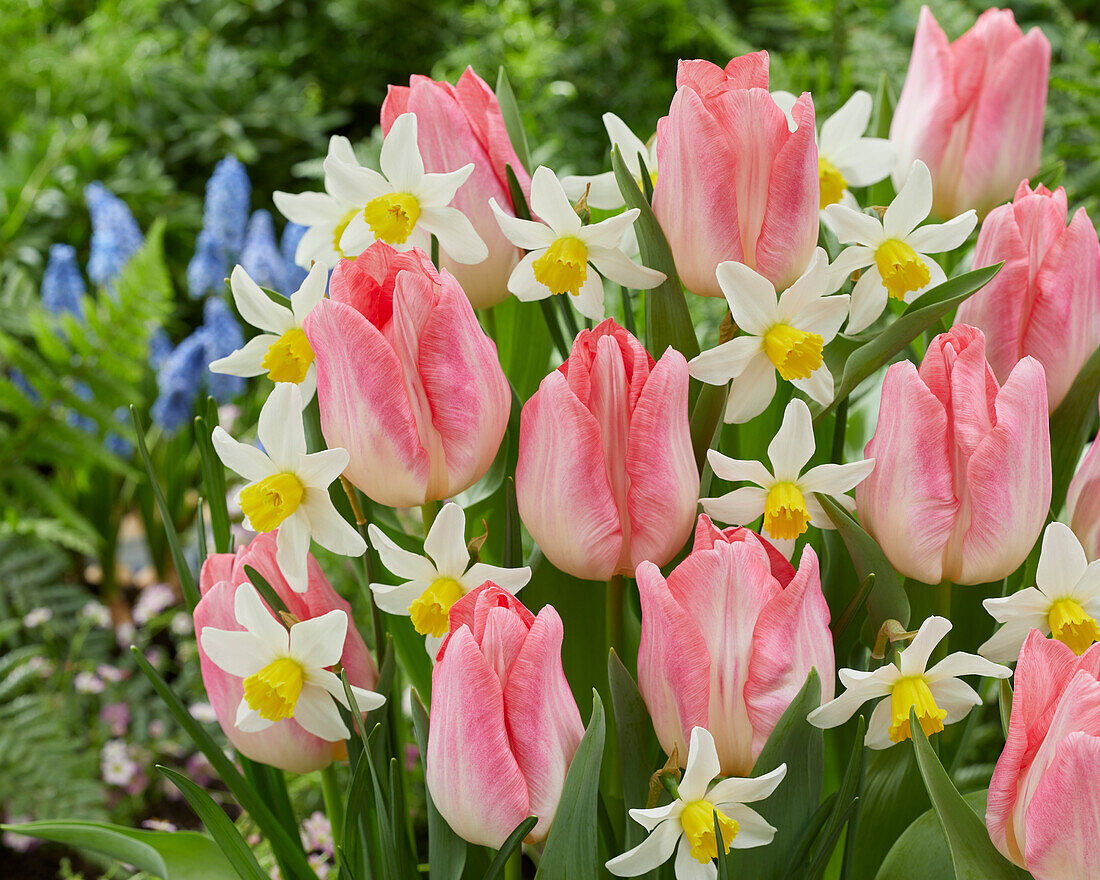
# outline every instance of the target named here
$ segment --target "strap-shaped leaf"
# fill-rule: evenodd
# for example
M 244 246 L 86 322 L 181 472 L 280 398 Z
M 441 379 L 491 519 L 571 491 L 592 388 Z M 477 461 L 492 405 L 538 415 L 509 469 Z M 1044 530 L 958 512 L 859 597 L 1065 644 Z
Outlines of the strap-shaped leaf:
M 1081 369 L 1066 396 L 1050 418 L 1050 432 L 1052 460 L 1052 494 L 1051 509 L 1056 512 L 1061 509 L 1082 448 L 1096 423 L 1098 394 L 1100 396 L 1100 347 L 1098 347 Z
M 517 101 L 505 69 L 502 65 L 499 69 L 495 93 L 500 105 L 506 131 L 513 148 L 524 168 L 530 173 L 532 169 L 527 139 Z

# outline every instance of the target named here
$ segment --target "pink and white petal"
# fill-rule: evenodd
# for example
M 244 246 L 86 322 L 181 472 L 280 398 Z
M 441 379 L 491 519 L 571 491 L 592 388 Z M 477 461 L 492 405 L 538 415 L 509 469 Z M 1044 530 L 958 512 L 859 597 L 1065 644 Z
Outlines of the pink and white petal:
M 336 742 L 347 739 L 349 735 L 348 731 L 341 718 L 335 703 L 327 692 L 320 688 L 304 687 L 294 708 L 294 720 L 307 732 L 325 741 Z
M 732 381 L 724 413 L 724 422 L 732 424 L 740 424 L 750 420 L 764 411 L 773 399 L 776 389 L 776 370 L 762 348 L 746 365 L 740 374 Z
M 708 384 L 721 385 L 740 375 L 754 356 L 762 354 L 762 343 L 759 337 L 747 335 L 740 335 L 711 349 L 703 351 L 689 362 L 689 371 L 692 377 Z
M 552 170 L 545 166 L 540 165 L 532 175 L 531 190 L 531 204 L 532 212 L 551 227 L 557 236 L 577 233 L 581 228 L 581 221 Z
M 277 468 L 266 454 L 256 447 L 236 441 L 220 426 L 216 426 L 212 433 L 211 440 L 222 463 L 252 484 L 278 472 Z
M 705 512 L 714 519 L 733 525 L 745 525 L 759 518 L 764 513 L 768 490 L 753 486 L 736 489 L 720 497 L 699 499 Z
M 932 180 L 928 167 L 918 159 L 913 164 L 901 189 L 884 214 L 882 225 L 886 238 L 907 240 L 908 236 L 930 213 L 932 206 Z
M 776 323 L 778 306 L 776 290 L 770 281 L 741 262 L 727 261 L 717 265 L 716 276 L 732 314 L 733 320 L 739 328 L 755 336 L 762 336 Z
M 467 265 L 473 265 L 483 262 L 488 256 L 488 248 L 484 241 L 478 234 L 469 219 L 458 208 L 446 207 L 423 207 L 417 225 L 426 233 L 435 235 L 439 242 L 440 249 L 457 262 Z
M 639 845 L 624 853 L 609 860 L 605 866 L 614 876 L 625 877 L 633 877 L 638 876 L 663 864 L 671 857 L 678 841 L 682 835 L 682 828 L 677 820 L 668 820 L 659 824 Z
M 458 580 L 464 574 L 469 563 L 469 553 L 467 549 L 465 537 L 465 515 L 461 507 L 452 501 L 442 506 L 424 541 L 424 550 L 433 561 L 440 575 Z
M 243 377 L 254 377 L 267 372 L 267 368 L 263 365 L 269 347 L 280 338 L 272 334 L 261 334 L 251 339 L 241 348 L 224 357 L 211 362 L 208 367 L 212 372 Z
M 953 250 L 964 243 L 977 224 L 977 215 L 972 209 L 944 223 L 927 225 L 914 230 L 905 241 L 916 251 L 922 253 L 938 253 Z

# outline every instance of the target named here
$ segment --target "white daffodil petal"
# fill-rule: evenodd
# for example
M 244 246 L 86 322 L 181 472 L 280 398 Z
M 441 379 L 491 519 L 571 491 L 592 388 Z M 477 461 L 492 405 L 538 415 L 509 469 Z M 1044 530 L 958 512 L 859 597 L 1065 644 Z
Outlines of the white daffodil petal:
M 824 464 L 816 466 L 800 477 L 799 484 L 804 492 L 818 493 L 834 496 L 840 496 L 854 488 L 872 472 L 875 462 L 873 458 L 844 464 Z
M 759 518 L 765 512 L 767 490 L 752 486 L 739 488 L 717 498 L 701 498 L 700 502 L 705 512 L 712 518 L 731 525 L 745 525 Z
M 328 274 L 326 268 L 320 265 L 314 265 L 310 270 L 297 291 L 291 295 L 291 307 L 296 324 L 300 327 L 313 309 L 325 296 Z
M 577 236 L 591 249 L 598 247 L 615 249 L 619 246 L 624 234 L 634 223 L 640 212 L 638 208 L 633 208 L 594 224 L 583 226 Z
M 531 206 L 533 213 L 550 226 L 558 236 L 575 234 L 581 230 L 581 221 L 552 170 L 545 166 L 540 165 L 532 175 L 531 192 Z
M 968 684 L 955 678 L 950 678 L 929 683 L 929 689 L 937 705 L 942 710 L 946 712 L 943 723 L 949 725 L 962 720 L 974 706 L 982 705 L 982 700 L 979 694 Z
M 366 550 L 366 543 L 358 531 L 336 510 L 326 489 L 315 489 L 307 492 L 300 508 L 308 515 L 313 539 L 320 545 L 331 552 L 350 557 L 360 557 Z
M 826 251 L 820 247 L 815 249 L 813 256 L 801 276 L 792 283 L 779 297 L 776 309 L 776 318 L 780 322 L 804 327 L 798 319 L 808 306 L 820 299 L 825 293 L 828 282 L 828 257 Z
M 528 249 L 548 248 L 556 240 L 556 235 L 548 226 L 534 221 L 521 219 L 507 213 L 499 206 L 495 199 L 490 198 L 489 204 L 500 227 L 506 238 L 519 248 Z
M 791 384 L 808 395 L 811 399 L 823 405 L 829 404 L 833 400 L 834 388 L 833 377 L 827 366 L 823 364 L 818 369 L 814 370 L 808 378 L 802 379 L 795 378 L 791 380 Z
M 1049 612 L 1052 601 L 1051 597 L 1035 587 L 1030 587 L 1005 597 L 996 597 L 983 600 L 983 607 L 997 622 L 1002 623 L 1026 617 L 1034 619 L 1045 618 Z
M 690 846 L 685 836 L 681 837 L 674 863 L 674 874 L 677 880 L 716 880 L 717 870 L 713 862 L 701 863 L 690 854 Z
M 348 204 L 358 207 L 364 206 L 375 198 L 394 191 L 393 186 L 379 173 L 371 169 L 345 163 L 332 157 L 324 159 L 323 167 L 326 187 L 333 196 Z
M 638 160 L 639 155 L 648 157 L 649 152 L 644 142 L 638 138 L 625 122 L 615 114 L 611 112 L 605 112 L 601 117 L 610 142 L 613 147 L 619 150 L 628 169 L 636 178 L 640 172 L 640 166 Z
M 822 124 L 819 140 L 821 154 L 831 156 L 858 141 L 866 130 L 869 123 L 873 107 L 873 102 L 870 94 L 862 90 L 856 90 L 845 103 Z
M 234 302 L 241 316 L 250 324 L 262 330 L 269 331 L 277 336 L 294 326 L 294 318 L 290 310 L 272 301 L 251 278 L 241 265 L 236 265 L 231 272 L 230 281 Z
M 351 258 L 359 255 L 376 240 L 374 234 L 366 220 L 363 212 L 359 211 L 353 217 L 345 228 L 339 240 L 339 247 L 344 257 Z
M 658 825 L 666 820 L 677 820 L 681 814 L 685 803 L 680 799 L 676 799 L 667 804 L 652 808 L 634 808 L 629 810 L 630 817 L 648 831 L 655 829 Z
M 778 302 L 774 286 L 768 280 L 740 262 L 727 261 L 719 264 L 716 270 L 716 276 L 732 314 L 734 322 L 743 330 L 756 336 L 763 336 L 777 321 Z
M 918 676 L 925 674 L 928 659 L 935 648 L 948 634 L 952 628 L 952 621 L 940 616 L 930 616 L 920 626 L 916 635 L 908 646 L 900 652 L 899 663 L 902 676 Z
M 830 224 L 841 243 L 856 243 L 874 248 L 885 239 L 882 225 L 875 217 L 839 204 L 828 205 L 824 210 Z M 837 260 L 844 255 L 842 251 Z
M 395 576 L 406 579 L 423 581 L 429 584 L 439 576 L 435 567 L 428 559 L 399 546 L 374 524 L 369 524 L 368 531 L 371 543 L 378 553 L 383 566 Z
M 343 653 L 348 627 L 348 616 L 342 609 L 334 609 L 320 616 L 303 620 L 293 625 L 289 632 L 289 651 L 291 656 L 305 667 L 329 667 L 339 662 Z
M 813 710 L 807 717 L 810 724 L 823 729 L 832 728 L 844 723 L 868 700 L 881 695 L 881 687 L 876 687 L 876 682 L 870 681 L 862 683 L 857 687 L 850 687 L 834 699 Z
M 567 294 L 574 308 L 582 315 L 596 322 L 602 321 L 606 314 L 604 290 L 602 277 L 590 267 L 586 279 L 577 295 Z
M 442 207 L 450 205 L 454 199 L 458 190 L 462 187 L 472 174 L 475 167 L 474 163 L 469 163 L 454 171 L 445 173 L 425 174 L 422 180 L 416 189 L 416 194 L 422 210 L 426 207 Z
M 776 372 L 774 366 L 762 349 L 757 355 L 751 359 L 740 374 L 732 382 L 724 414 L 725 423 L 740 424 L 750 420 L 765 410 L 775 395 L 776 387 Z
M 276 535 L 276 561 L 288 583 L 295 592 L 304 593 L 308 587 L 308 573 L 307 556 L 311 540 L 309 519 L 303 505 L 279 525 Z
M 816 451 L 811 416 L 807 405 L 800 399 L 794 398 L 787 404 L 780 428 L 768 446 L 768 456 L 777 481 L 797 481 L 803 468 Z
M 523 257 L 512 272 L 509 278 L 507 288 L 519 301 L 526 302 L 541 300 L 551 295 L 550 289 L 538 281 L 534 276 L 533 263 L 546 252 L 546 249 L 532 251 Z
M 691 376 L 707 384 L 722 385 L 741 374 L 754 356 L 763 354 L 761 338 L 754 336 L 740 335 L 711 349 L 703 351 L 689 362 L 689 371 Z
M 289 383 L 277 383 L 262 408 L 258 420 L 258 436 L 273 464 L 282 472 L 296 472 L 301 458 L 306 451 L 306 445 L 300 392 L 296 384 Z
M 839 163 L 834 163 L 844 176 L 849 186 L 860 187 L 868 186 L 885 178 L 892 173 L 897 163 L 897 150 L 892 142 L 884 138 L 867 137 L 863 138 L 846 148 L 843 160 Z
M 349 455 L 346 449 L 338 447 L 300 456 L 297 468 L 298 477 L 305 486 L 327 487 L 343 473 L 349 463 Z
M 370 587 L 379 608 L 387 613 L 402 616 L 408 616 L 410 605 L 434 582 L 434 576 L 431 581 L 411 580 L 402 584 L 394 585 L 371 583 Z
M 735 803 L 742 804 L 763 800 L 771 796 L 785 777 L 788 770 L 785 763 L 766 774 L 752 778 L 730 777 L 715 784 L 706 794 L 706 800 L 715 805 Z
M 762 487 L 769 487 L 777 480 L 764 464 L 756 460 L 743 460 L 731 458 L 711 448 L 708 452 L 708 460 L 715 475 L 724 480 L 732 482 L 751 482 Z
M 289 636 L 287 630 L 276 618 L 264 603 L 255 587 L 250 584 L 239 584 L 234 595 L 234 612 L 237 622 L 241 625 L 259 641 L 270 648 L 274 653 L 285 654 L 289 644 Z
M 819 334 L 826 345 L 834 339 L 848 316 L 850 305 L 850 296 L 845 294 L 820 297 L 803 309 L 798 316 L 796 326 L 800 329 Z
M 294 708 L 294 719 L 304 730 L 328 742 L 336 742 L 347 739 L 349 734 L 329 693 L 322 688 L 314 687 L 305 687 L 301 692 Z
M 474 564 L 464 575 L 461 581 L 468 592 L 489 581 L 513 594 L 518 593 L 530 580 L 532 572 L 530 568 L 525 566 L 521 568 L 505 568 L 478 562 Z
M 589 176 L 570 175 L 560 179 L 569 201 L 576 202 L 587 194 L 587 202 L 590 207 L 601 210 L 615 210 L 623 207 L 625 203 L 613 172 L 606 172 L 597 175 Z
M 679 784 L 680 798 L 689 803 L 703 798 L 710 783 L 722 771 L 713 737 L 706 728 L 695 726 L 691 732 L 686 767 Z
M 873 265 L 875 261 L 874 249 L 863 245 L 853 245 L 842 250 L 835 260 L 829 267 L 829 281 L 826 289 L 832 291 L 839 290 L 848 280 L 855 271 Z
M 417 141 L 417 116 L 413 113 L 404 113 L 397 117 L 389 131 L 384 138 L 379 158 L 379 167 L 396 192 L 414 193 L 424 176 L 424 167 Z
M 1071 529 L 1063 523 L 1053 522 L 1045 529 L 1036 575 L 1036 584 L 1049 596 L 1057 596 L 1071 589 L 1082 579 L 1088 566 L 1088 562 L 1083 547 Z
M 663 864 L 671 857 L 676 845 L 682 834 L 682 829 L 677 820 L 669 820 L 661 823 L 637 846 L 626 852 L 609 860 L 606 864 L 606 869 L 616 876 L 625 877 L 638 876 Z
M 248 341 L 244 346 L 227 356 L 211 362 L 208 367 L 212 372 L 243 377 L 255 377 L 268 371 L 262 364 L 269 348 L 279 337 L 272 334 L 261 334 Z
M 964 243 L 977 224 L 976 211 L 970 210 L 945 223 L 928 225 L 915 230 L 908 236 L 907 241 L 914 250 L 923 253 L 939 253 L 955 249 Z
M 436 236 L 441 250 L 457 262 L 467 265 L 475 265 L 485 260 L 488 255 L 488 247 L 478 234 L 469 219 L 458 208 L 446 207 L 425 207 L 421 210 L 419 225 L 425 232 Z
M 876 266 L 871 265 L 864 272 L 855 286 L 851 295 L 849 320 L 846 333 L 851 334 L 858 333 L 870 326 L 882 313 L 886 307 L 888 299 L 888 293 Z
M 257 448 L 240 442 L 231 437 L 222 427 L 216 425 L 211 436 L 212 443 L 222 463 L 249 482 L 257 482 L 279 471 L 266 454 Z
M 235 726 L 243 732 L 260 732 L 270 727 L 274 723 L 261 717 L 257 711 L 252 709 L 243 698 L 238 706 L 238 708 L 235 719 Z
M 882 699 L 875 706 L 869 718 L 864 743 L 867 747 L 876 750 L 883 750 L 892 747 L 894 743 L 890 736 L 889 732 L 892 721 L 891 699 Z
M 1038 620 L 1032 620 L 1027 617 L 1013 619 L 998 629 L 996 633 L 978 648 L 978 654 L 995 663 L 1013 663 L 1017 661 L 1023 645 L 1031 629 L 1037 629 L 1044 635 L 1050 635 L 1045 615 L 1040 615 Z
M 740 803 L 722 804 L 718 807 L 730 819 L 737 822 L 739 827 L 738 833 L 730 845 L 735 849 L 746 849 L 770 844 L 774 838 L 777 829 L 770 824 L 754 810 Z
M 439 511 L 424 541 L 424 550 L 433 561 L 437 570 L 441 576 L 459 579 L 466 570 L 469 563 L 469 554 L 465 539 L 465 515 L 461 507 L 453 502 L 449 502 Z
M 229 631 L 207 626 L 202 628 L 199 634 L 199 642 L 208 659 L 223 671 L 235 676 L 243 678 L 253 674 L 275 658 L 276 652 L 272 647 L 249 631 Z
M 325 193 L 309 191 L 295 194 L 279 191 L 275 191 L 272 196 L 275 206 L 289 221 L 306 226 L 328 225 L 336 220 L 342 212 L 339 202 L 330 195 Z
M 994 678 L 1009 678 L 1013 672 L 1006 667 L 974 654 L 962 652 L 955 652 L 942 660 L 925 673 L 925 679 L 930 683 L 948 678 L 956 678 L 966 675 L 975 675 Z
M 898 239 L 907 240 L 911 232 L 929 215 L 932 205 L 932 184 L 930 172 L 923 162 L 916 160 L 913 165 L 903 186 L 883 216 L 882 227 L 887 239 Z
M 605 277 L 616 283 L 631 289 L 650 290 L 663 283 L 667 276 L 661 272 L 635 263 L 620 250 L 606 247 L 590 247 L 589 258 L 598 271 Z

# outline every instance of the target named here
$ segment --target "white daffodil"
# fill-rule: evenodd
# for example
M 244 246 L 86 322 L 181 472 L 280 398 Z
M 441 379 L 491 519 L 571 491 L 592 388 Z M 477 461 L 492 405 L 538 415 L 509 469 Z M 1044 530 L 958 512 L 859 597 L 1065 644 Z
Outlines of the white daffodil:
M 304 320 L 324 296 L 327 283 L 327 269 L 317 262 L 312 268 L 298 290 L 290 296 L 290 309 L 271 300 L 240 265 L 235 266 L 231 275 L 231 287 L 237 310 L 246 321 L 265 332 L 253 338 L 241 348 L 209 365 L 210 371 L 244 377 L 252 377 L 265 373 L 275 383 L 292 383 L 299 386 L 304 405 L 311 400 L 316 389 L 316 371 L 313 351 L 303 329 Z
M 655 183 L 657 176 L 657 159 L 654 140 L 647 146 L 616 114 L 608 112 L 602 117 L 612 148 L 618 150 L 625 165 L 641 188 L 642 173 L 639 155 L 644 157 L 651 183 Z M 613 170 L 593 176 L 566 176 L 561 180 L 564 191 L 570 200 L 577 201 L 587 193 L 587 202 L 590 207 L 602 210 L 615 210 L 625 207 L 625 201 L 620 190 Z
M 465 535 L 465 514 L 458 504 L 450 501 L 440 510 L 424 541 L 425 555 L 419 555 L 401 548 L 372 523 L 368 528 L 371 541 L 386 568 L 395 575 L 409 580 L 397 585 L 374 583 L 370 585 L 379 608 L 391 614 L 410 616 L 417 633 L 427 636 L 426 648 L 434 658 L 449 627 L 449 612 L 452 605 L 468 593 L 488 581 L 514 594 L 527 584 L 531 576 L 530 567 L 510 569 L 478 562 L 471 566 Z
M 348 224 L 364 207 L 363 203 L 355 203 L 341 194 L 341 188 L 329 169 L 330 162 L 355 167 L 360 167 L 348 138 L 335 135 L 330 138 L 327 157 L 325 161 L 324 192 L 310 191 L 294 194 L 279 191 L 273 192 L 273 201 L 280 212 L 289 220 L 308 228 L 298 243 L 294 261 L 300 266 L 307 269 L 316 263 L 327 269 L 335 267 L 341 258 L 356 254 L 346 254 L 340 247 L 341 238 Z
M 432 235 L 438 239 L 440 249 L 460 264 L 478 264 L 488 257 L 488 249 L 468 218 L 458 209 L 450 206 L 458 190 L 474 170 L 473 162 L 448 173 L 426 173 L 417 142 L 417 118 L 412 112 L 399 115 L 384 139 L 379 160 L 382 173 L 329 156 L 324 164 L 327 179 L 331 177 L 335 191 L 341 199 L 362 207 L 349 220 L 339 240 L 339 248 L 349 257 L 357 255 L 378 239 L 400 250 L 407 250 L 415 246 L 428 251 Z
M 864 136 L 872 114 L 873 102 L 869 93 L 858 89 L 842 107 L 824 121 L 817 139 L 820 193 L 820 207 L 824 209 L 831 204 L 840 203 L 858 210 L 857 202 L 848 188 L 867 186 L 884 179 L 892 173 L 896 164 L 896 148 L 888 139 Z M 797 97 L 790 92 L 776 91 L 771 96 L 787 116 L 790 128 L 793 132 L 796 127 L 791 112 Z
M 554 294 L 570 293 L 574 305 L 581 314 L 593 320 L 602 320 L 605 313 L 602 275 L 628 288 L 651 289 L 666 280 L 664 273 L 635 264 L 622 250 L 623 235 L 639 215 L 639 209 L 632 209 L 598 223 L 584 226 L 565 193 L 561 183 L 549 168 L 540 165 L 531 178 L 531 210 L 545 222 L 518 219 L 505 213 L 493 198 L 490 204 L 505 235 L 513 244 L 530 251 L 513 270 L 507 288 L 521 301 L 540 300 Z
M 708 459 L 715 474 L 724 480 L 750 482 L 757 485 L 738 488 L 718 498 L 703 498 L 700 503 L 709 516 L 727 523 L 743 526 L 763 515 L 763 531 L 779 545 L 789 557 L 795 539 L 812 524 L 821 529 L 834 528 L 832 521 L 813 495 L 817 493 L 829 496 L 851 513 L 855 508 L 855 500 L 845 494 L 869 475 L 874 467 L 874 458 L 846 464 L 821 464 L 801 473 L 816 450 L 811 417 L 807 404 L 796 398 L 787 405 L 781 427 L 769 445 L 768 454 L 774 473 L 757 460 L 734 460 L 712 449 L 708 453 Z
M 867 726 L 865 744 L 872 749 L 884 749 L 910 738 L 910 709 L 914 709 L 924 733 L 930 735 L 965 717 L 973 706 L 982 705 L 979 694 L 959 678 L 966 675 L 1006 678 L 1011 677 L 1011 670 L 979 656 L 962 652 L 952 653 L 930 669 L 926 669 L 930 654 L 952 628 L 951 622 L 944 617 L 932 616 L 924 621 L 909 646 L 899 653 L 897 665 L 890 663 L 870 672 L 841 668 L 839 676 L 846 689 L 844 693 L 809 714 L 810 723 L 820 728 L 836 727 L 849 719 L 867 700 L 887 697 L 874 708 Z
M 1080 656 L 1100 637 L 1100 560 L 1088 563 L 1082 545 L 1068 526 L 1055 521 L 1046 527 L 1036 574 L 1036 586 L 1027 588 L 1006 597 L 985 599 L 982 604 L 1002 627 L 978 649 L 980 654 L 996 662 L 1015 662 L 1030 631 L 1035 629 L 1064 643 Z
M 932 182 L 927 166 L 919 160 L 914 162 L 906 181 L 881 220 L 840 204 L 831 205 L 824 210 L 840 242 L 856 244 L 843 250 L 830 267 L 832 288 L 837 290 L 856 269 L 864 269 L 852 292 L 848 333 L 856 333 L 868 327 L 883 312 L 889 298 L 910 302 L 926 290 L 947 280 L 943 269 L 926 254 L 948 251 L 958 247 L 967 239 L 977 223 L 976 212 L 970 210 L 945 223 L 916 227 L 929 215 L 932 205 Z
M 686 768 L 679 784 L 677 797 L 670 804 L 650 809 L 630 809 L 630 816 L 651 833 L 640 845 L 606 862 L 606 868 L 619 877 L 638 876 L 666 862 L 676 849 L 675 872 L 676 880 L 713 880 L 717 875 L 713 861 L 718 855 L 718 842 L 715 827 L 716 817 L 721 832 L 723 852 L 766 845 L 773 840 L 776 829 L 745 804 L 765 799 L 772 794 L 785 777 L 787 766 L 783 764 L 767 774 L 754 778 L 729 778 L 710 784 L 720 774 L 720 765 L 712 735 L 703 727 L 694 727 L 691 732 Z
M 708 384 L 721 385 L 733 379 L 724 416 L 726 423 L 743 423 L 762 413 L 776 393 L 776 373 L 820 403 L 827 404 L 833 399 L 833 378 L 823 359 L 823 347 L 834 339 L 848 312 L 848 295 L 825 296 L 828 286 L 827 253 L 818 247 L 804 273 L 778 297 L 771 282 L 740 262 L 728 261 L 718 265 L 716 274 L 736 326 L 742 331 L 738 336 L 698 355 L 688 364 L 692 376 Z
M 255 588 L 250 583 L 237 586 L 234 598 L 235 618 L 245 631 L 235 631 L 204 627 L 199 634 L 202 649 L 213 663 L 225 672 L 243 679 L 243 695 L 236 714 L 235 725 L 244 732 L 259 732 L 285 719 L 293 719 L 307 732 L 327 741 L 337 742 L 350 736 L 334 700 L 350 709 L 340 678 L 328 668 L 339 663 L 343 652 L 349 622 L 345 612 L 337 608 L 318 617 L 292 623 L 288 631 L 265 606 Z M 352 685 L 358 708 L 363 711 L 375 710 L 385 702 L 384 696 Z
M 264 451 L 234 439 L 220 426 L 213 430 L 212 442 L 223 463 L 249 482 L 238 494 L 238 502 L 250 529 L 263 533 L 276 529 L 276 561 L 291 587 L 298 592 L 305 592 L 308 583 L 307 558 L 311 538 L 331 552 L 349 556 L 359 556 L 367 549 L 363 537 L 335 510 L 327 488 L 347 468 L 349 453 L 340 447 L 307 455 L 300 392 L 295 384 L 278 383 L 263 406 L 258 421 L 258 437 Z

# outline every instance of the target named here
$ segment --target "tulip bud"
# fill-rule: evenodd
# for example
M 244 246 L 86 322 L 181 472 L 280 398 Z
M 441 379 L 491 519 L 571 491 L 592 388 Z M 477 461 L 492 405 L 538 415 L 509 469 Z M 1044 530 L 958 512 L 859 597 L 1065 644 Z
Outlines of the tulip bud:
M 670 756 L 675 748 L 683 764 L 692 727 L 703 726 L 714 736 L 723 775 L 748 776 L 769 735 L 814 668 L 822 681 L 822 703 L 833 699 L 835 664 L 828 606 L 822 593 L 817 555 L 806 545 L 797 572 L 767 540 L 746 528 L 717 529 L 706 515 L 699 516 L 692 552 L 665 579 L 654 564 L 645 561 L 636 570 L 642 611 L 637 680 L 662 747 Z
M 706 61 L 680 61 L 676 90 L 668 115 L 657 123 L 656 148 L 660 171 L 654 191 L 653 208 L 671 247 L 678 274 L 688 289 L 700 295 L 723 296 L 715 275 L 719 263 L 731 260 L 743 263 L 768 279 L 779 291 L 789 286 L 806 269 L 818 240 L 819 176 L 813 101 L 807 92 L 798 99 L 790 112 L 796 128 L 791 132 L 786 116 L 768 92 L 768 53 L 758 52 L 732 59 L 724 70 Z
M 1026 356 L 1013 369 L 1002 388 L 985 359 L 985 341 L 981 331 L 963 324 L 934 338 L 919 369 L 906 360 L 889 367 L 882 390 L 877 429 L 864 453 L 877 461 L 871 475 L 856 487 L 856 505 L 864 528 L 876 539 L 897 572 L 932 585 L 945 579 L 962 585 L 997 581 L 1014 571 L 1026 559 L 1045 522 L 1052 491 L 1051 457 L 1044 371 L 1039 361 Z
M 1067 500 L 1067 509 L 1069 525 L 1081 543 L 1089 560 L 1100 559 L 1100 443 L 1094 440 L 1079 465 L 1068 487 Z
M 899 189 L 914 160 L 922 160 L 932 173 L 934 193 L 933 212 L 946 220 L 973 208 L 981 215 L 1011 196 L 1022 179 L 1032 176 L 1039 168 L 1051 51 L 1049 42 L 1037 27 L 1024 36 L 1011 10 L 987 9 L 971 29 L 951 44 L 927 5 L 921 11 L 906 79 L 892 119 L 890 138 L 899 151 L 894 183 Z
M 517 503 L 521 518 L 545 555 L 557 568 L 581 578 L 604 581 L 616 573 L 630 575 L 643 559 L 665 564 L 680 549 L 690 532 L 698 499 L 699 481 L 690 440 L 687 409 L 688 371 L 684 356 L 670 347 L 656 364 L 635 337 L 609 318 L 592 330 L 582 330 L 575 339 L 569 359 L 544 379 L 522 410 L 516 478 Z
M 1041 184 L 1034 192 L 1024 180 L 1017 189 L 1014 202 L 993 209 L 982 224 L 973 261 L 975 267 L 1006 263 L 994 278 L 959 307 L 956 321 L 980 328 L 986 337 L 988 359 L 999 381 L 1005 381 L 1015 364 L 1026 355 L 1034 356 L 1045 368 L 1049 406 L 1052 411 L 1061 403 L 1085 361 L 1100 343 L 1100 242 L 1085 209 L 1080 207 L 1067 227 L 1067 198 L 1061 186 L 1052 193 Z
M 347 448 L 351 461 L 344 475 L 370 498 L 386 506 L 407 507 L 453 496 L 472 485 L 485 473 L 497 452 L 510 412 L 510 391 L 491 340 L 484 334 L 461 287 L 447 271 L 438 273 L 420 249 L 401 253 L 378 241 L 353 261 L 341 260 L 330 281 L 330 298 L 320 301 L 303 325 L 316 359 L 321 428 L 329 446 Z
M 1100 644 L 1078 657 L 1071 648 L 1032 629 L 1021 652 L 1015 671 L 1012 711 L 1005 747 L 996 765 L 989 787 L 986 822 L 992 840 L 1001 853 L 1039 880 L 1092 880 L 1100 875 L 1100 841 L 1095 830 L 1100 819 L 1100 798 L 1096 786 L 1100 775 Z
M 432 679 L 432 709 L 426 760 L 426 783 L 436 806 L 454 831 L 469 842 L 499 848 L 515 827 L 527 816 L 537 816 L 538 822 L 525 841 L 536 844 L 546 838 L 558 806 L 568 769 L 584 732 L 578 710 L 561 665 L 562 621 L 552 606 L 545 606 L 536 616 L 509 593 L 489 581 L 451 606 L 449 633 L 440 650 Z
M 530 178 L 511 145 L 498 100 L 487 84 L 469 67 L 454 85 L 418 75 L 411 77 L 409 87 L 391 85 L 381 109 L 381 123 L 384 135 L 401 114 L 411 112 L 417 116 L 417 140 L 426 173 L 448 173 L 473 162 L 474 172 L 459 189 L 452 204 L 468 218 L 490 251 L 487 259 L 475 265 L 459 264 L 443 253 L 439 267 L 452 272 L 476 309 L 489 307 L 508 298 L 508 277 L 524 254 L 505 237 L 488 204 L 491 197 L 508 214 L 515 216 L 505 167 L 510 165 L 527 199 L 530 195 Z
M 335 609 L 343 610 L 351 621 L 352 613 L 349 603 L 336 594 L 313 555 L 308 556 L 308 586 L 305 592 L 296 592 L 289 586 L 276 561 L 276 532 L 260 533 L 247 545 L 234 553 L 212 554 L 205 560 L 200 573 L 201 598 L 194 611 L 195 632 L 200 634 L 205 627 L 234 631 L 243 630 L 234 613 L 234 598 L 238 585 L 250 583 L 244 566 L 252 568 L 266 580 L 295 617 L 303 621 L 321 616 Z M 243 679 L 221 669 L 208 656 L 199 642 L 199 652 L 202 677 L 210 702 L 227 737 L 234 747 L 250 759 L 292 772 L 305 773 L 324 768 L 334 759 L 346 757 L 345 742 L 329 742 L 307 732 L 292 718 L 282 720 L 258 732 L 245 732 L 236 726 L 235 717 L 244 692 Z M 348 675 L 349 683 L 372 690 L 379 677 L 374 662 L 359 632 L 353 626 L 348 628 L 340 663 Z

